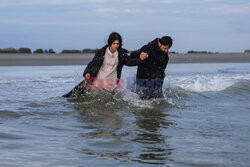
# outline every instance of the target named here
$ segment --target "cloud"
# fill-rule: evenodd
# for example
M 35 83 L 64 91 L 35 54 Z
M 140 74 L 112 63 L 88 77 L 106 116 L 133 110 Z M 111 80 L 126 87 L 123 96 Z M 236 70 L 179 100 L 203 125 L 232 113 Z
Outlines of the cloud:
M 249 10 L 250 12 L 250 6 L 241 5 L 239 6 L 240 5 L 236 6 L 224 5 L 223 6 L 219 6 L 213 7 L 210 8 L 210 11 L 223 14 L 243 14 L 250 13 Z
M 4 18 L 0 18 L 0 23 L 3 24 L 17 24 L 21 25 L 19 24 L 24 25 L 43 25 L 46 23 L 38 22 L 31 21 L 25 20 L 14 19 Z
M 39 22 L 35 21 L 19 19 L 12 19 L 4 18 L 0 18 L 0 24 L 2 25 L 6 24 L 7 25 L 23 26 L 36 27 L 46 26 L 47 27 L 69 27 L 73 28 L 78 27 L 82 27 L 86 28 L 89 27 L 93 28 L 102 26 L 103 27 L 109 27 L 109 28 L 113 26 L 120 27 L 125 28 L 123 27 L 130 28 L 134 26 L 135 25 L 128 23 L 120 23 L 118 22 L 111 25 L 105 23 L 107 22 L 103 21 L 86 21 L 82 22 L 76 21 L 67 22 L 61 21 L 63 22 L 58 21 L 58 22 L 53 21 L 53 22 L 48 21 L 44 22 L 40 21 Z
M 114 0 L 69 0 L 71 1 L 67 0 L 21 0 L 23 1 L 17 0 L 0 0 L 0 7 L 7 7 L 24 6 L 29 6 L 46 5 L 61 5 L 78 4 L 95 3 L 106 3 Z
M 61 21 L 63 22 L 57 21 L 59 22 L 51 21 L 52 22 L 48 21 L 46 22 L 42 21 L 38 21 L 40 22 L 29 20 L 17 19 L 1 18 L 0 19 L 0 24 L 10 24 L 21 25 L 38 26 L 36 25 L 41 26 L 45 25 L 46 26 L 52 26 L 50 25 L 57 26 L 73 26 L 71 27 L 80 26 L 96 26 L 100 24 L 100 23 L 93 21 L 78 22 L 78 21 L 69 22 Z M 102 24 L 104 24 L 103 22 Z
M 101 8 L 94 10 L 99 13 L 104 13 L 108 12 L 111 13 L 109 12 L 114 13 L 136 13 L 140 12 L 137 10 L 125 9 L 117 10 L 119 9 L 107 8 Z
M 127 14 L 142 13 L 146 13 L 150 14 L 155 12 L 152 10 L 142 10 L 136 9 L 138 10 L 132 9 L 126 9 L 110 8 L 98 8 L 100 9 L 96 9 L 95 12 L 107 14 L 108 13 L 118 13 L 123 14 L 123 13 Z
M 179 0 L 163 0 L 160 2 L 167 4 L 173 4 L 181 2 L 185 2 L 187 1 Z
M 79 4 L 102 4 L 114 2 L 118 2 L 115 0 L 0 0 L 0 7 L 8 7 L 25 6 L 29 6 L 46 5 L 62 5 Z M 119 3 L 143 3 L 151 1 L 149 0 L 125 0 Z
M 171 10 L 171 13 L 176 14 L 180 14 L 182 12 L 179 10 Z
M 128 3 L 144 3 L 149 1 L 151 0 L 123 0 L 123 2 Z

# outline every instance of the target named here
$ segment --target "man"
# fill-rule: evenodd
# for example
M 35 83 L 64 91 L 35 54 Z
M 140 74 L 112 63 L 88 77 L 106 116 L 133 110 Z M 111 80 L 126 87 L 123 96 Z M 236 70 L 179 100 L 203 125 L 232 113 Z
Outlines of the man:
M 137 58 L 142 54 L 148 54 L 148 58 L 144 60 L 142 64 L 138 65 L 137 73 L 136 78 L 136 91 L 142 99 L 161 98 L 163 98 L 162 88 L 163 82 L 165 76 L 165 72 L 164 72 L 168 63 L 169 58 L 168 55 L 168 51 L 172 45 L 172 41 L 171 37 L 167 36 L 165 36 L 161 38 L 157 38 L 145 45 L 140 49 L 136 51 L 132 52 L 130 56 L 133 58 Z

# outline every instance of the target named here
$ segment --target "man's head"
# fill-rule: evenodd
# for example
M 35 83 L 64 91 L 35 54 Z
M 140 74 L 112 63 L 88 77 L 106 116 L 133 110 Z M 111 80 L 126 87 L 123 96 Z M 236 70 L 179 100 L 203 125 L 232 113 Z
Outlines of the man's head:
M 167 36 L 165 36 L 159 39 L 158 40 L 158 45 L 161 51 L 165 53 L 167 53 L 170 48 L 172 45 L 172 41 L 173 41 L 171 37 Z

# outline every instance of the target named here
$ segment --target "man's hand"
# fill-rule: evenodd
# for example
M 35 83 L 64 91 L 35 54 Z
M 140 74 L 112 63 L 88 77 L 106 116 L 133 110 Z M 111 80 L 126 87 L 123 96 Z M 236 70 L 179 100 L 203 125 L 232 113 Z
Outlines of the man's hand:
M 90 74 L 88 72 L 85 76 L 85 77 L 88 81 L 90 78 Z
M 147 58 L 148 58 L 148 54 L 144 52 L 143 51 L 140 55 L 140 59 L 143 60 Z

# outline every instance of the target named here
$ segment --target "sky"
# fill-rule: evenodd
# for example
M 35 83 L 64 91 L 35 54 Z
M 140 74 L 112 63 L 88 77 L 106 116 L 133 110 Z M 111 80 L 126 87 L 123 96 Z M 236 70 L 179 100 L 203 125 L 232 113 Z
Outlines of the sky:
M 123 47 L 129 50 L 136 50 L 156 38 L 168 35 L 173 38 L 173 45 L 170 51 L 174 51 L 184 53 L 190 50 L 220 52 L 243 52 L 250 49 L 250 0 L 0 0 L 0 48 L 14 48 L 27 47 L 33 50 L 40 48 L 45 49 L 53 48 L 57 52 L 67 49 L 72 49 L 99 48 L 106 44 L 109 34 L 114 31 L 120 33 L 123 38 Z

